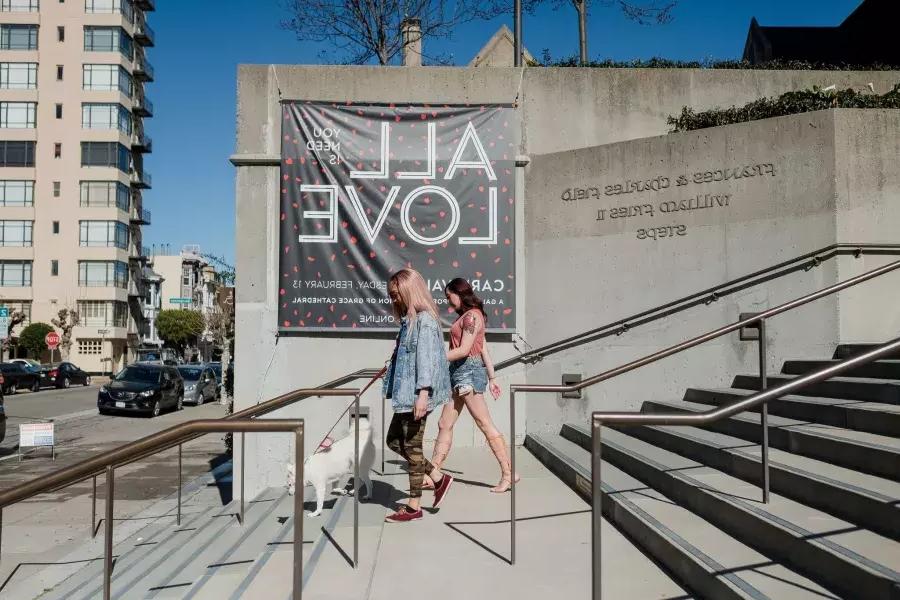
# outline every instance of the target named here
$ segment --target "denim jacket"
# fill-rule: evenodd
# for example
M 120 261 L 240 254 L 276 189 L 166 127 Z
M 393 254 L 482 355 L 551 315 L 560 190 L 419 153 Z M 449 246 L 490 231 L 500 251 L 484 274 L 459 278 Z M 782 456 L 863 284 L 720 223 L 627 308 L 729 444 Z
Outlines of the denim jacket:
M 441 327 L 429 312 L 418 312 L 411 334 L 408 319 L 403 318 L 393 354 L 389 362 L 384 379 L 382 392 L 384 397 L 391 399 L 394 413 L 408 413 L 413 411 L 418 392 L 423 389 L 429 389 L 428 413 L 450 400 L 450 387 L 449 364 L 446 358 Z

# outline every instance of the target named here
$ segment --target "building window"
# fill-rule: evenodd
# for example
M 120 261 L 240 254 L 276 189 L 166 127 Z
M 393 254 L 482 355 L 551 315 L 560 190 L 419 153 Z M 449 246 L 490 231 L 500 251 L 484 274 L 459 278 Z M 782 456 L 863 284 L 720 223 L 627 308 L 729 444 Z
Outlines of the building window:
M 83 121 L 83 128 L 88 129 L 116 129 L 130 135 L 132 131 L 132 124 L 131 113 L 122 105 L 115 103 L 82 103 Z
M 61 158 L 62 152 L 62 144 L 60 143 L 55 143 L 54 148 L 54 158 Z
M 5 12 L 39 12 L 39 0 L 2 0 L 0 3 L 0 11 Z
M 59 234 L 60 230 L 60 222 L 58 221 L 53 221 L 52 224 L 52 233 L 55 234 Z
M 0 286 L 5 287 L 30 287 L 32 282 L 32 261 L 0 261 Z
M 134 22 L 134 9 L 131 0 L 85 0 L 85 13 L 121 13 L 130 22 Z
M 31 247 L 33 244 L 33 221 L 9 220 L 4 220 L 0 222 L 0 246 L 7 247 Z
M 55 108 L 56 116 L 57 119 L 62 119 L 63 113 L 63 105 L 58 103 Z
M 91 51 L 109 52 L 118 51 L 129 60 L 133 60 L 134 48 L 132 38 L 120 27 L 111 27 L 85 26 L 84 31 L 84 51 Z
M 118 221 L 80 221 L 80 245 L 83 247 L 117 247 L 124 250 L 128 248 L 129 236 L 128 226 Z
M 98 355 L 102 354 L 102 339 L 78 339 L 78 355 Z
M 130 188 L 120 182 L 112 181 L 82 181 L 80 185 L 81 187 L 81 206 L 86 207 L 105 208 L 116 207 L 123 211 L 128 212 L 130 208 Z
M 127 304 L 123 302 L 97 301 L 79 301 L 77 304 L 82 326 L 89 327 L 127 327 L 127 322 L 128 312 Z
M 21 129 L 35 128 L 36 124 L 36 109 L 37 103 L 33 102 L 0 102 L 0 128 Z
M 38 63 L 16 63 L 4 62 L 0 64 L 0 89 L 19 89 L 21 90 L 37 88 L 37 75 Z
M 65 27 L 63 26 L 59 26 L 57 27 L 58 37 L 58 41 L 60 42 L 64 42 L 65 40 Z
M 10 314 L 17 312 L 22 312 L 26 319 L 19 325 L 23 328 L 31 323 L 32 305 L 32 301 L 28 300 L 0 300 L 0 307 L 4 307 L 8 309 Z
M 0 49 L 5 50 L 38 50 L 38 25 L 2 24 L 0 27 Z
M 128 273 L 128 265 L 120 261 L 79 261 L 79 287 L 116 287 L 124 289 L 127 288 L 129 278 Z
M 64 66 L 62 65 L 57 65 L 57 78 L 58 82 L 63 80 L 64 72 Z
M 51 260 L 51 276 L 55 276 L 54 277 L 59 275 L 59 261 L 57 260 Z
M 35 181 L 0 180 L 0 206 L 5 207 L 28 207 L 33 206 L 34 190 Z
M 133 79 L 126 69 L 120 65 L 102 64 L 85 64 L 83 67 L 83 87 L 85 90 L 98 91 L 113 91 L 117 89 L 128 97 L 132 97 L 133 93 Z
M 90 166 L 111 167 L 116 168 L 125 173 L 130 173 L 131 157 L 131 152 L 124 146 L 116 142 L 81 142 L 82 156 L 81 166 Z
M 56 197 L 60 197 L 61 193 L 61 182 L 57 181 L 53 181 L 53 196 Z
M 35 141 L 0 141 L 0 167 L 34 167 Z

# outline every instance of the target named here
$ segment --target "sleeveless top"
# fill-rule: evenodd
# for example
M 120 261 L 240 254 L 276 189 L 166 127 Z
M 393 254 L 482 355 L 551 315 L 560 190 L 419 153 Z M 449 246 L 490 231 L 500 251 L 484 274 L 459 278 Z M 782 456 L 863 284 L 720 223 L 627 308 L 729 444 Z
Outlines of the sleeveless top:
M 450 348 L 453 349 L 460 347 L 465 329 L 470 329 L 475 331 L 475 339 L 469 353 L 469 357 L 480 357 L 485 343 L 485 333 L 484 318 L 479 309 L 471 309 L 459 317 L 450 328 Z

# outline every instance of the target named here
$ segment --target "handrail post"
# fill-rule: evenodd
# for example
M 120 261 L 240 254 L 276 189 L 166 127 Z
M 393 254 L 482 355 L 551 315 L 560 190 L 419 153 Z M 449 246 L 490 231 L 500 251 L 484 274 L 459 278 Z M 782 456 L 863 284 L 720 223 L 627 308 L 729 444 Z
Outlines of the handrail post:
M 769 444 L 768 415 L 768 402 L 763 402 L 761 406 L 761 424 L 762 432 L 761 447 L 761 457 L 762 479 L 761 483 L 762 491 L 762 502 L 768 505 L 770 498 L 769 469 L 768 448 Z M 759 347 L 759 363 L 760 391 L 765 391 L 767 387 L 767 359 L 766 320 L 763 318 L 758 321 Z
M 105 532 L 104 537 L 104 571 L 103 596 L 104 600 L 110 600 L 111 596 L 111 582 L 113 563 L 112 551 L 113 549 L 113 527 L 114 493 L 114 467 L 110 464 L 106 469 L 106 502 L 105 509 L 106 521 L 104 525 Z
M 601 431 L 602 423 L 597 419 L 592 419 L 592 455 L 591 459 L 592 501 L 591 523 L 592 531 L 592 600 L 600 600 L 602 596 L 602 579 L 601 575 L 602 563 L 602 481 L 601 477 L 602 461 L 602 448 Z
M 354 419 L 354 513 L 353 536 L 353 568 L 358 569 L 359 564 L 358 560 L 359 508 L 360 482 L 359 465 L 360 439 L 359 423 L 360 415 L 360 394 L 356 394 L 354 401 L 354 408 L 355 412 Z M 366 491 L 371 494 L 371 489 Z
M 304 496 L 302 485 L 304 478 L 304 431 L 302 426 L 295 431 L 295 481 L 301 482 L 294 494 L 294 534 L 293 563 L 294 570 L 292 600 L 300 600 L 302 595 L 303 567 L 303 532 L 304 510 L 303 502 Z
M 245 433 L 241 431 L 241 443 L 240 488 L 240 525 L 244 526 L 245 504 L 245 483 L 244 479 L 245 469 Z M 302 479 L 297 481 L 301 481 L 302 486 Z
M 96 475 L 92 477 L 92 508 L 91 531 L 91 537 L 93 540 L 96 536 L 97 531 L 96 522 L 96 511 L 97 489 L 97 479 Z
M 516 471 L 516 462 L 515 447 L 516 435 L 515 412 L 515 390 L 511 386 L 510 391 L 510 465 L 511 472 L 510 499 L 510 564 L 515 566 L 516 556 L 516 479 L 515 475 Z
M 177 501 L 177 516 L 176 525 L 181 526 L 182 502 L 182 444 L 178 444 L 178 478 Z

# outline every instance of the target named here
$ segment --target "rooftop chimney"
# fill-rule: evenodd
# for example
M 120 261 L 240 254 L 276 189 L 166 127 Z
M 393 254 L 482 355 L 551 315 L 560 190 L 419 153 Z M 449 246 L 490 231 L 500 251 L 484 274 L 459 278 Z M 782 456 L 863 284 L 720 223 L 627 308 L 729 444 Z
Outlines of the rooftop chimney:
M 404 19 L 401 24 L 401 31 L 403 44 L 402 55 L 402 66 L 422 66 L 422 43 L 421 22 L 419 18 L 412 17 Z

